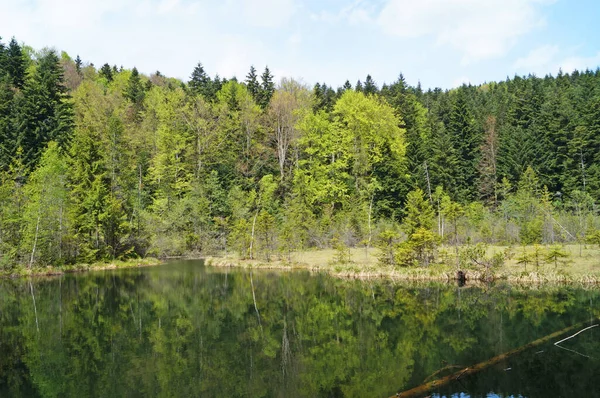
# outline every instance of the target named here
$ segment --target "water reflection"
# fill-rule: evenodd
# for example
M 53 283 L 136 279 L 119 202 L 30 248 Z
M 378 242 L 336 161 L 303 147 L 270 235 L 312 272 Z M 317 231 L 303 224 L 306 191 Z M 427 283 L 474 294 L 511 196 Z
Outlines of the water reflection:
M 499 355 L 552 333 L 599 316 L 598 291 L 570 287 L 541 289 L 508 287 L 460 287 L 440 284 L 410 285 L 377 281 L 348 281 L 302 272 L 286 273 L 207 269 L 199 262 L 181 262 L 155 268 L 103 272 L 42 279 L 0 281 L 0 395 L 53 397 L 168 396 L 387 397 Z M 595 328 L 561 344 L 590 358 L 555 347 L 552 343 L 524 351 L 479 373 L 455 380 L 433 391 L 434 396 L 456 397 L 519 396 L 593 396 L 599 392 L 600 352 L 599 328 Z

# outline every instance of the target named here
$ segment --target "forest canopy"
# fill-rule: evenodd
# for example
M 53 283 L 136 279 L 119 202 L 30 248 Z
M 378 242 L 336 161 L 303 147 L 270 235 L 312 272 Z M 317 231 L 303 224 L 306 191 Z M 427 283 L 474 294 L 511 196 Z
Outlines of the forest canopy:
M 600 240 L 596 205 L 600 197 L 600 70 L 577 71 L 549 76 L 516 76 L 502 81 L 443 90 L 409 86 L 401 74 L 396 81 L 379 86 L 369 74 L 365 80 L 335 88 L 319 82 L 312 87 L 291 78 L 275 78 L 267 66 L 262 73 L 252 66 L 244 79 L 211 77 L 200 63 L 191 69 L 189 81 L 108 65 L 97 66 L 51 49 L 36 51 L 12 39 L 7 43 L 0 40 L 0 267 L 57 265 L 123 258 L 215 253 L 230 249 L 245 257 L 269 259 L 292 251 L 336 245 L 385 247 L 402 241 L 419 242 L 522 244 Z M 427 263 L 426 254 L 417 261 Z

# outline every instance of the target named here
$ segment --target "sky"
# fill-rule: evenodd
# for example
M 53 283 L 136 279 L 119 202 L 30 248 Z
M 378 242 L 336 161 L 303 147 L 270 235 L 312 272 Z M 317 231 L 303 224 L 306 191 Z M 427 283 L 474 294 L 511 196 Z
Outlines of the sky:
M 0 0 L 0 35 L 5 44 L 12 37 L 36 49 L 51 47 L 98 66 L 107 63 L 128 68 L 136 67 L 145 75 L 156 71 L 187 81 L 199 61 L 211 76 L 245 78 L 252 64 L 261 72 L 267 64 L 277 79 L 291 77 L 311 85 L 320 81 L 336 87 L 348 80 L 353 84 L 370 74 L 379 85 L 394 82 L 401 72 L 410 85 L 420 83 L 424 89 L 439 87 L 447 89 L 466 83 L 478 84 L 531 73 L 540 76 L 565 71 L 595 69 L 600 65 L 600 2 L 591 0 L 249 0 Z

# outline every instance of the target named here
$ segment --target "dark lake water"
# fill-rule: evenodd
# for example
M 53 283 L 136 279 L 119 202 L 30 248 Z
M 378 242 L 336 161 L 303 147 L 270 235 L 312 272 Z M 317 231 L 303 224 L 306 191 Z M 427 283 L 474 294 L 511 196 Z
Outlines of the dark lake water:
M 520 351 L 474 374 L 457 377 L 420 396 L 449 397 L 600 397 L 600 327 L 591 328 L 557 346 L 553 343 L 597 322 L 600 311 L 600 291 L 573 287 L 528 288 L 502 285 L 473 287 L 441 284 L 410 285 L 395 282 L 342 280 L 303 272 L 271 272 L 205 268 L 200 261 L 172 262 L 159 267 L 65 275 L 60 277 L 0 281 L 0 397 L 388 397 L 485 361 L 567 328 L 571 329 L 543 343 Z

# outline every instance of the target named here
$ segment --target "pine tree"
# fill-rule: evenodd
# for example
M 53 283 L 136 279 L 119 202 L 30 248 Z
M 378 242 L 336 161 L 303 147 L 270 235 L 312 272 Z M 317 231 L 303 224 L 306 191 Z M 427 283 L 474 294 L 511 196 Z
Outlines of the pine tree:
M 11 83 L 14 87 L 22 89 L 24 87 L 26 74 L 25 59 L 21 48 L 13 36 L 6 51 L 6 70 L 11 79 Z
M 361 81 L 359 80 L 358 80 L 355 86 L 355 91 L 359 92 L 363 92 L 363 85 Z
M 144 90 L 138 70 L 134 67 L 128 80 L 127 85 L 124 92 L 124 97 L 134 104 L 141 104 L 144 98 L 145 94 Z
M 108 83 L 112 82 L 113 80 L 113 71 L 109 64 L 105 63 L 101 68 L 99 72 L 99 75 L 104 78 L 105 78 Z
M 214 91 L 212 86 L 213 82 L 205 71 L 203 65 L 199 63 L 194 69 L 191 76 L 190 80 L 188 83 L 188 85 L 194 94 L 203 96 L 207 100 L 213 100 Z
M 216 99 L 216 94 L 222 89 L 224 82 L 224 78 L 223 81 L 217 73 L 212 81 L 211 90 L 211 97 L 213 100 Z
M 369 95 L 373 95 L 377 93 L 378 92 L 378 88 L 375 82 L 372 78 L 371 75 L 367 75 L 364 86 L 363 90 L 364 94 Z
M 480 138 L 475 126 L 473 117 L 467 103 L 467 94 L 466 87 L 462 86 L 456 93 L 447 128 L 451 135 L 452 139 L 452 143 L 457 155 L 458 163 L 458 168 L 454 170 L 458 186 L 459 200 L 466 201 L 473 200 L 475 196 L 473 188 L 476 184 L 476 179 L 477 175 L 476 168 L 480 152 Z
M 107 205 L 107 173 L 103 153 L 101 133 L 92 127 L 85 126 L 76 130 L 74 135 L 69 165 L 69 176 L 70 200 L 72 204 L 73 230 L 75 242 L 77 246 L 76 256 L 79 261 L 94 262 L 106 256 L 102 229 L 102 215 Z
M 430 142 L 431 134 L 429 126 L 427 122 L 427 111 L 417 100 L 416 96 L 408 90 L 402 74 L 397 81 L 390 85 L 382 88 L 381 94 L 396 110 L 402 117 L 403 127 L 406 128 L 407 148 L 407 162 L 408 170 L 411 176 L 411 185 L 404 190 L 406 193 L 416 185 L 425 190 L 429 189 L 427 185 L 427 175 L 429 170 L 424 169 L 430 167 L 431 159 L 428 158 L 428 149 L 431 149 Z
M 313 111 L 318 112 L 316 111 L 323 110 L 329 112 L 331 112 L 336 101 L 336 94 L 334 90 L 330 87 L 325 84 L 316 83 L 313 90 L 315 100 L 313 104 Z
M 82 60 L 81 59 L 79 55 L 77 55 L 75 60 L 75 64 L 77 73 L 81 75 Z
M 261 107 L 261 108 L 266 109 L 268 106 L 275 90 L 275 85 L 273 81 L 273 77 L 267 65 L 261 77 L 261 82 L 260 93 L 259 98 L 257 102 Z
M 407 195 L 405 207 L 405 216 L 403 222 L 405 231 L 409 236 L 411 235 L 421 228 L 429 230 L 433 227 L 434 211 L 430 201 L 426 199 L 423 191 L 419 187 Z
M 496 123 L 496 118 L 493 116 L 488 116 L 485 127 L 485 139 L 481 147 L 481 158 L 478 164 L 479 178 L 479 193 L 482 200 L 496 207 L 498 201 L 497 184 L 497 166 L 498 144 L 498 137 Z
M 2 42 L 2 37 L 0 37 L 0 78 L 4 77 L 7 74 L 6 67 L 7 51 L 5 46 Z
M 15 114 L 22 100 L 23 96 L 21 92 L 15 94 L 8 75 L 0 76 L 0 170 L 7 170 L 19 146 L 19 132 L 16 126 Z
M 248 91 L 251 95 L 255 102 L 258 102 L 259 97 L 260 93 L 260 86 L 256 72 L 255 66 L 251 66 L 250 70 L 246 78 L 246 84 Z
M 49 141 L 56 141 L 63 150 L 67 148 L 73 128 L 73 111 L 69 96 L 63 82 L 63 69 L 55 51 L 50 50 L 40 58 L 34 74 L 25 86 L 23 99 L 19 103 L 16 116 L 15 116 L 19 134 L 18 139 L 19 144 L 23 149 L 24 163 L 30 170 L 34 169 L 41 154 Z

